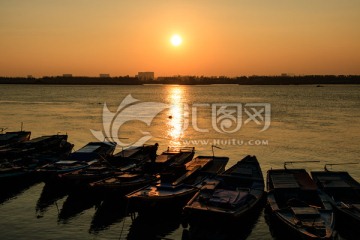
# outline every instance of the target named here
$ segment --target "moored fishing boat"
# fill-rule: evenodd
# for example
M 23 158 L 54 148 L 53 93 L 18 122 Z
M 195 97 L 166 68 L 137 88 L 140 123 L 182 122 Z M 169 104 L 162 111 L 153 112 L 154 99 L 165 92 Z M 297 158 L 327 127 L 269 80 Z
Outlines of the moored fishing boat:
M 181 168 L 194 157 L 195 152 L 195 148 L 193 147 L 168 147 L 166 151 L 162 152 L 162 154 L 157 156 L 151 162 L 147 163 L 147 167 L 145 165 L 146 171 L 150 171 L 154 173 L 164 172 L 178 167 Z
M 35 154 L 40 154 L 44 152 L 51 151 L 55 149 L 59 149 L 63 143 L 67 141 L 68 135 L 61 135 L 57 134 L 55 135 L 50 135 L 34 138 L 30 140 L 18 143 L 4 147 L 0 149 L 0 156 L 1 160 L 11 160 L 18 159 L 31 156 Z
M 61 160 L 51 164 L 47 164 L 40 168 L 36 171 L 43 181 L 58 181 L 59 179 L 58 175 L 86 168 L 97 162 L 102 161 L 112 155 L 115 149 L 116 144 L 112 142 L 91 142 L 86 145 L 80 149 L 71 154 L 66 160 Z
M 32 151 L 25 155 L 20 155 L 19 158 L 13 159 L 6 159 L 0 163 L 0 183 L 6 183 L 20 181 L 25 181 L 28 177 L 32 177 L 35 169 L 44 165 L 45 164 L 57 161 L 69 155 L 74 145 L 65 140 L 60 138 L 61 140 L 56 144 L 50 144 L 47 149 L 42 149 L 38 151 Z M 35 144 L 31 144 L 32 146 Z
M 116 174 L 120 174 L 123 172 L 128 171 L 136 167 L 138 167 L 155 157 L 158 144 L 152 145 L 146 145 L 139 147 L 134 147 L 122 150 L 122 151 L 106 159 L 99 159 L 99 161 L 86 168 L 62 174 L 59 174 L 59 177 L 63 182 L 68 184 L 73 187 L 88 187 L 89 183 L 104 179 Z
M 140 188 L 151 183 L 159 180 L 160 176 L 152 174 L 144 173 L 144 171 L 136 171 L 132 171 L 116 173 L 114 173 L 113 176 L 88 184 L 93 190 L 99 193 L 106 195 L 114 195 L 123 196 L 128 193 Z
M 323 191 L 331 198 L 331 202 L 335 210 L 337 224 L 343 232 L 352 232 L 353 237 L 356 236 L 355 239 L 360 233 L 360 183 L 355 180 L 348 172 L 342 171 L 330 171 L 325 167 L 325 171 L 312 171 L 311 174 L 315 182 L 319 188 Z M 332 165 L 340 165 L 338 164 L 329 164 Z
M 1 129 L 0 138 L 0 146 L 9 145 L 26 141 L 30 139 L 31 132 L 29 131 L 21 131 L 11 132 L 1 133 L 5 130 L 3 129 Z
M 114 155 L 108 159 L 108 162 L 112 165 L 118 168 L 127 169 L 125 168 L 130 168 L 133 166 L 142 164 L 148 161 L 154 160 L 155 159 L 157 155 L 156 154 L 158 148 L 158 144 L 157 143 L 153 145 L 144 145 L 136 147 L 132 147 L 124 149 L 120 152 Z
M 251 215 L 257 208 L 262 207 L 263 198 L 265 194 L 264 189 L 264 181 L 260 166 L 255 156 L 247 156 L 241 160 L 224 172 L 220 174 L 215 178 L 206 180 L 199 191 L 195 195 L 187 204 L 184 208 L 184 215 L 189 224 L 196 224 L 203 221 L 221 223 L 245 220 L 247 216 Z
M 30 171 L 26 168 L 22 166 L 15 166 L 12 164 L 1 164 L 0 167 L 0 186 L 2 187 L 11 182 L 17 182 L 21 180 L 23 180 L 30 175 Z
M 276 235 L 283 235 L 288 238 L 297 239 L 333 239 L 335 234 L 334 227 L 334 212 L 328 197 L 318 189 L 316 185 L 305 169 L 284 169 L 269 170 L 267 174 L 267 188 L 268 192 L 266 209 L 269 217 L 269 224 Z
M 129 210 L 144 213 L 163 211 L 173 212 L 177 210 L 181 210 L 182 208 L 199 189 L 203 181 L 208 178 L 213 177 L 218 173 L 224 171 L 227 163 L 229 159 L 226 157 L 199 156 L 185 164 L 186 171 L 173 182 L 167 182 L 162 179 L 161 182 L 155 185 L 151 185 L 147 186 L 127 195 L 126 196 L 129 202 Z
M 160 155 L 140 167 L 118 173 L 114 173 L 113 176 L 91 183 L 90 182 L 90 187 L 95 190 L 105 194 L 116 194 L 122 196 L 126 194 L 136 190 L 153 182 L 158 181 L 160 177 L 159 173 L 166 171 L 173 171 L 173 169 L 182 169 L 186 163 L 190 161 L 194 155 L 195 151 L 194 148 L 169 148 Z

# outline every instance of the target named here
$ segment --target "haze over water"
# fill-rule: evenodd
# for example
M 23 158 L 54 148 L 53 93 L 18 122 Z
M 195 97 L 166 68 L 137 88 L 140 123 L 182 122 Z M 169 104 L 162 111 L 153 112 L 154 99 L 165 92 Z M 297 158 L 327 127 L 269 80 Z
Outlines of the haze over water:
M 325 163 L 338 163 L 359 161 L 360 149 L 360 86 L 340 85 L 327 85 L 321 88 L 313 86 L 250 86 L 228 85 L 190 86 L 155 85 L 141 86 L 84 86 L 2 85 L 0 100 L 0 127 L 6 127 L 10 130 L 19 130 L 22 121 L 25 129 L 32 131 L 32 138 L 61 132 L 69 134 L 69 141 L 75 144 L 74 149 L 78 149 L 90 141 L 97 141 L 89 130 L 103 130 L 102 119 L 103 104 L 106 103 L 110 111 L 115 112 L 124 98 L 130 94 L 141 102 L 153 102 L 169 104 L 173 106 L 162 111 L 157 115 L 149 126 L 139 121 L 130 121 L 121 126 L 118 132 L 123 142 L 128 143 L 136 141 L 144 134 L 139 131 L 148 132 L 153 136 L 147 143 L 159 143 L 159 154 L 170 145 L 180 146 L 193 141 L 197 155 L 211 155 L 211 145 L 214 138 L 222 149 L 215 149 L 215 154 L 230 157 L 227 168 L 248 154 L 257 156 L 265 176 L 268 168 L 283 168 L 283 161 L 318 160 L 322 162 L 290 166 L 291 167 L 305 167 L 309 170 L 320 170 Z M 134 236 L 134 232 L 146 231 L 146 227 L 138 222 L 133 226 L 130 218 L 115 217 L 103 228 L 99 228 L 95 231 L 90 227 L 97 209 L 92 205 L 71 215 L 64 221 L 59 221 L 58 214 L 64 206 L 67 196 L 61 196 L 40 214 L 36 210 L 36 205 L 43 190 L 44 183 L 38 183 L 12 198 L 3 200 L 0 206 L 0 239 L 29 238 L 50 239 L 118 239 L 122 228 L 121 238 Z M 262 126 L 252 121 L 244 123 L 248 116 L 243 114 L 241 128 L 234 133 L 226 134 L 215 131 L 212 125 L 212 114 L 210 106 L 220 103 L 244 104 L 251 103 L 267 103 L 271 105 L 271 123 L 268 129 L 261 132 Z M 172 239 L 181 239 L 182 228 L 176 220 L 171 226 L 171 221 L 164 225 L 151 224 L 151 236 L 161 236 Z M 272 239 L 262 214 L 248 239 Z M 359 166 L 345 165 L 335 169 L 349 171 L 355 179 L 360 180 Z M 191 110 L 192 106 L 198 106 L 197 117 L 197 126 L 202 129 L 208 129 L 208 132 L 197 132 L 192 125 L 193 116 Z M 187 118 L 191 120 L 188 127 L 184 132 L 180 131 Z M 184 105 L 190 108 L 189 116 L 184 113 Z M 263 141 L 258 146 L 253 142 L 257 140 Z M 143 114 L 154 109 L 144 109 Z M 230 140 L 237 139 L 235 146 Z

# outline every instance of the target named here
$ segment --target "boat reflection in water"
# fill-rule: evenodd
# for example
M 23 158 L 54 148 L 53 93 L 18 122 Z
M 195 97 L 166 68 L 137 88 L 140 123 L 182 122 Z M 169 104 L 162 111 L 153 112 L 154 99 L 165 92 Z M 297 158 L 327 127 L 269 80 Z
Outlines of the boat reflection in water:
M 68 193 L 67 189 L 61 185 L 53 184 L 45 184 L 43 188 L 39 198 L 36 204 L 36 212 L 38 217 L 43 217 L 43 216 L 47 210 L 51 205 L 56 204 L 57 201 L 65 197 Z
M 3 204 L 9 200 L 19 195 L 37 183 L 39 183 L 40 182 L 36 179 L 27 179 L 27 181 L 19 182 L 8 182 L 6 185 L 0 184 L 0 205 Z
M 138 215 L 133 221 L 130 227 L 127 237 L 128 240 L 132 240 L 145 239 L 150 240 L 155 239 L 153 240 L 163 239 L 172 233 L 180 227 L 181 219 L 181 212 L 176 213 L 174 212 L 170 217 L 167 213 L 165 217 L 161 214 L 155 215 L 148 216 L 150 215 Z
M 73 192 L 68 195 L 68 196 L 63 205 L 59 213 L 58 218 L 58 222 L 64 223 L 64 224 L 68 223 L 68 221 L 80 214 L 86 210 L 100 204 L 101 199 L 95 195 L 90 192 Z
M 119 222 L 124 221 L 125 221 L 126 213 L 126 208 L 127 204 L 125 200 L 123 198 L 119 198 L 115 196 L 116 197 L 108 198 L 104 199 L 97 207 L 95 214 L 93 216 L 91 223 L 89 232 L 93 234 L 97 234 L 100 232 L 109 228 L 113 225 Z
M 241 222 L 237 221 L 229 223 L 220 224 L 219 222 L 215 222 L 212 224 L 208 221 L 202 223 L 198 222 L 197 224 L 193 224 L 188 228 L 184 228 L 182 235 L 182 240 L 195 239 L 231 240 L 243 240 L 247 239 L 260 219 L 264 208 L 257 208 L 246 220 Z

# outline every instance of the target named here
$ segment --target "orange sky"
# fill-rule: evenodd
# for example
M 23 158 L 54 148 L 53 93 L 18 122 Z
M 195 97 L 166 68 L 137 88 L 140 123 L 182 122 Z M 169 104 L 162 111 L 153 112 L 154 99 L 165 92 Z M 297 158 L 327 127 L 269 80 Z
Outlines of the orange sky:
M 277 75 L 282 73 L 305 74 L 360 74 L 360 0 L 301 0 L 297 1 L 281 0 L 230 0 L 218 1 L 204 0 L 192 1 L 138 0 L 128 1 L 108 0 L 104 1 L 96 0 L 5 0 L 0 2 L 0 76 L 22 76 L 31 75 L 39 77 L 46 75 L 61 75 L 66 72 L 75 75 L 97 76 L 101 73 L 108 73 L 112 76 L 127 75 L 133 76 L 139 71 L 154 71 L 156 76 L 183 75 L 225 75 L 229 76 L 248 75 Z M 183 42 L 178 48 L 171 45 L 169 39 L 175 32 L 183 37 Z

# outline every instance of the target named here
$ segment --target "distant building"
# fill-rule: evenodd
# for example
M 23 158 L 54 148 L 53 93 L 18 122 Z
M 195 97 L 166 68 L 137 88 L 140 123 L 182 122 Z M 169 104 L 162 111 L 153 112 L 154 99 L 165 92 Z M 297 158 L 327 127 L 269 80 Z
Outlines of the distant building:
M 63 77 L 73 77 L 73 75 L 71 74 L 63 74 Z
M 154 72 L 138 72 L 137 78 L 142 81 L 154 80 Z
M 110 76 L 110 74 L 99 74 L 99 77 L 102 78 L 109 78 Z
M 296 75 L 292 73 L 281 73 L 281 77 L 292 77 Z

